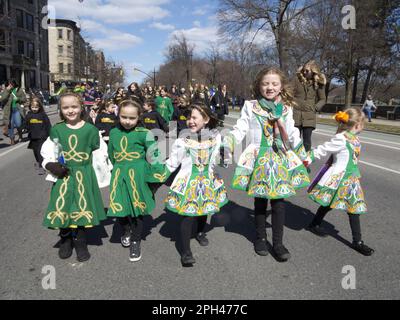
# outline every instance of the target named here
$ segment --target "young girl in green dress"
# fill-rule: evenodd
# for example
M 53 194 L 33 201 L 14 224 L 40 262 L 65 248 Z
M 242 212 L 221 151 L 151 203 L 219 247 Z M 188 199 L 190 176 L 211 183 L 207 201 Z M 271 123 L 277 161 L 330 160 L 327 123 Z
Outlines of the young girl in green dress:
M 92 152 L 100 147 L 100 139 L 98 130 L 92 125 L 82 120 L 83 112 L 83 103 L 80 96 L 74 93 L 65 93 L 60 96 L 59 102 L 60 116 L 63 121 L 53 126 L 50 131 L 50 138 L 58 147 L 58 156 L 51 160 L 46 157 L 41 165 L 57 178 L 52 188 L 50 200 L 44 220 L 44 226 L 55 229 L 60 229 L 60 235 L 61 239 L 59 251 L 60 258 L 65 259 L 71 256 L 73 247 L 75 247 L 78 261 L 87 261 L 90 257 L 87 245 L 85 229 L 100 224 L 100 221 L 106 219 L 103 202 L 95 173 L 92 164 Z M 53 161 L 59 157 L 59 161 Z
M 254 197 L 256 237 L 254 244 L 254 248 L 257 254 L 264 256 L 268 254 L 266 239 L 266 210 L 269 201 L 272 208 L 272 232 L 273 252 L 278 261 L 283 262 L 290 258 L 290 253 L 283 244 L 283 235 L 285 215 L 285 206 L 284 199 L 295 195 L 297 189 L 307 186 L 309 182 L 307 171 L 302 162 L 307 156 L 298 130 L 294 125 L 292 105 L 294 105 L 293 97 L 288 89 L 286 78 L 280 70 L 275 68 L 265 68 L 258 73 L 253 86 L 256 100 L 245 101 L 240 118 L 229 134 L 224 137 L 224 146 L 230 151 L 225 154 L 230 155 L 233 151 L 234 145 L 242 142 L 248 132 L 250 133 L 250 142 L 239 158 L 232 182 L 232 188 L 239 190 L 246 191 L 249 196 Z
M 213 115 L 210 108 L 201 104 L 193 104 L 188 111 L 187 124 L 188 130 L 181 132 L 180 136 L 173 144 L 170 156 L 166 163 L 166 177 L 181 166 L 172 184 L 166 200 L 166 208 L 173 212 L 183 216 L 180 228 L 183 249 L 181 259 L 183 266 L 191 266 L 195 261 L 190 248 L 190 241 L 193 223 L 197 221 L 197 229 L 196 240 L 203 246 L 208 246 L 208 240 L 204 231 L 208 215 L 219 212 L 221 207 L 228 202 L 223 180 L 215 172 L 215 167 L 219 158 L 219 153 L 221 142 L 221 136 L 216 128 L 218 121 Z
M 330 156 L 324 170 L 319 173 L 309 189 L 309 197 L 320 206 L 313 220 L 307 229 L 321 237 L 328 236 L 321 224 L 326 214 L 333 209 L 337 209 L 346 211 L 348 215 L 353 238 L 352 248 L 364 255 L 369 256 L 373 254 L 374 250 L 365 245 L 361 238 L 360 215 L 365 214 L 367 210 L 363 191 L 361 187 L 359 179 L 361 176 L 358 167 L 358 160 L 361 149 L 360 141 L 357 135 L 362 131 L 364 126 L 365 116 L 361 110 L 357 108 L 349 108 L 343 112 L 339 112 L 334 116 L 339 125 L 338 130 L 335 136 L 329 141 L 317 147 L 310 152 L 310 161 L 314 161 L 315 158 L 320 159 L 327 156 Z
M 108 217 L 117 217 L 119 222 L 124 229 L 124 233 L 121 239 L 121 244 L 125 247 L 130 247 L 130 254 L 129 259 L 133 262 L 141 259 L 141 239 L 143 227 L 143 216 L 151 213 L 155 206 L 153 195 L 147 183 L 150 182 L 159 182 L 157 178 L 152 179 L 153 174 L 157 177 L 158 175 L 153 171 L 158 166 L 149 164 L 158 157 L 158 149 L 154 137 L 149 130 L 138 125 L 141 114 L 141 106 L 136 102 L 129 100 L 125 100 L 120 103 L 118 110 L 119 124 L 110 131 L 108 149 L 109 157 L 113 165 L 113 169 L 110 186 L 110 203 L 108 213 Z

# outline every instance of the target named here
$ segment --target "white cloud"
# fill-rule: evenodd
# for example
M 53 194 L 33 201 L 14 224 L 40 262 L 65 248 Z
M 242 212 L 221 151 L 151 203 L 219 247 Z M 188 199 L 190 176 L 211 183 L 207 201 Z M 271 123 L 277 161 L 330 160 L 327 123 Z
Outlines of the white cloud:
M 142 43 L 142 39 L 134 35 L 127 33 L 120 32 L 116 33 L 110 34 L 105 37 L 101 38 L 96 38 L 91 41 L 91 44 L 96 48 L 103 49 L 111 51 L 131 48 L 138 44 Z
M 126 32 L 122 32 L 116 29 L 109 28 L 102 24 L 95 21 L 89 20 L 81 20 L 81 27 L 83 32 L 89 32 L 92 36 L 96 36 L 92 39 L 93 38 L 88 39 L 89 41 L 95 48 L 100 49 L 110 50 L 111 51 L 131 48 L 139 44 L 143 41 L 140 37 Z
M 171 33 L 169 37 L 169 43 L 173 40 L 174 35 L 180 36 L 182 33 L 186 37 L 189 42 L 195 45 L 195 51 L 199 52 L 206 50 L 209 46 L 210 42 L 214 42 L 218 40 L 218 29 L 215 25 L 202 28 L 196 27 L 188 29 L 183 29 L 177 30 Z
M 155 22 L 151 24 L 150 27 L 160 30 L 174 30 L 175 28 L 176 27 L 170 24 L 165 24 L 157 22 Z
M 194 22 L 193 20 L 193 26 L 199 28 L 201 27 L 201 22 L 199 20 L 195 20 Z
M 151 20 L 158 20 L 166 17 L 170 15 L 169 11 L 162 8 L 161 5 L 169 3 L 169 0 L 110 0 L 106 3 L 101 0 L 85 0 L 82 2 L 75 1 L 77 2 L 71 5 L 72 0 L 49 0 L 48 2 L 49 6 L 53 6 L 56 11 L 56 18 L 64 18 L 73 20 L 77 20 L 78 17 L 87 18 L 112 24 L 129 24 Z
M 215 13 L 215 8 L 211 5 L 208 4 L 206 5 L 195 7 L 195 8 L 192 14 L 195 15 L 201 16 L 213 13 L 214 11 Z

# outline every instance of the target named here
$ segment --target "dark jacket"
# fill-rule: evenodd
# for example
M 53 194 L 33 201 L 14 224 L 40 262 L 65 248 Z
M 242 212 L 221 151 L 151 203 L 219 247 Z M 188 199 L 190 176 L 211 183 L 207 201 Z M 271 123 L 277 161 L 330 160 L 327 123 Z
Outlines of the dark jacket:
M 213 107 L 215 111 L 219 117 L 223 117 L 224 115 L 229 113 L 228 108 L 228 104 L 227 95 L 226 93 L 225 97 L 221 91 L 217 91 L 212 98 L 210 103 Z
M 25 128 L 28 132 L 28 137 L 30 141 L 35 140 L 46 140 L 49 135 L 50 135 L 51 123 L 46 113 L 42 112 L 36 113 L 30 112 L 26 115 L 25 122 Z
M 102 135 L 103 137 L 105 136 L 109 136 L 109 133 L 111 129 L 115 127 L 118 121 L 117 117 L 114 113 L 110 114 L 102 112 L 103 113 L 98 114 L 96 118 L 95 123 L 96 128 L 100 131 L 104 130 L 105 131 Z
M 12 94 L 11 95 L 12 90 L 9 90 L 5 89 L 4 91 L 0 93 L 0 101 L 3 105 L 3 122 L 5 126 L 9 126 L 8 125 L 10 121 L 11 114 Z M 26 102 L 26 95 L 23 89 L 22 88 L 18 88 L 16 95 L 18 99 L 17 103 L 17 107 L 22 117 L 25 117 L 23 104 Z
M 293 117 L 295 122 L 295 126 L 312 127 L 316 128 L 316 112 L 319 112 L 326 103 L 325 88 L 325 84 L 319 83 L 316 89 L 312 83 L 305 84 L 301 83 L 297 76 L 294 82 L 294 98 L 297 105 L 293 107 Z
M 175 108 L 172 118 L 173 121 L 177 121 L 177 128 L 178 134 L 181 130 L 186 129 L 187 129 L 187 122 L 186 124 L 188 113 L 187 115 L 188 111 L 187 108 L 180 108 L 179 106 Z
M 142 123 L 144 127 L 150 130 L 155 129 L 160 129 L 166 132 L 168 131 L 168 125 L 167 123 L 164 119 L 157 111 L 153 110 L 148 112 L 143 113 L 141 120 Z
M 129 90 L 131 89 L 129 87 L 126 96 L 126 98 L 129 99 L 138 100 L 141 104 L 142 102 L 143 104 L 144 98 L 140 89 L 136 89 L 133 91 Z

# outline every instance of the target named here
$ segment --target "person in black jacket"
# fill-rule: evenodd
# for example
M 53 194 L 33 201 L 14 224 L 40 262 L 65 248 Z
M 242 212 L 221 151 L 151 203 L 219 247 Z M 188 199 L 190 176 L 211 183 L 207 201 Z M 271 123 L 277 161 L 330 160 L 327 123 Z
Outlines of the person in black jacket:
M 184 99 L 186 98 L 182 96 L 177 99 L 178 103 L 174 111 L 172 118 L 173 121 L 177 121 L 177 131 L 178 135 L 183 129 L 187 129 L 187 122 L 186 124 L 187 119 L 187 115 L 189 103 L 188 99 Z
M 110 130 L 115 127 L 118 122 L 118 119 L 115 113 L 116 106 L 113 101 L 109 101 L 101 104 L 99 110 L 98 109 L 98 114 L 95 120 L 95 124 L 96 128 L 98 128 L 102 135 L 104 141 L 108 143 L 109 134 Z
M 218 89 L 217 91 L 211 99 L 210 103 L 213 108 L 215 111 L 218 117 L 219 122 L 219 126 L 224 127 L 223 122 L 225 118 L 225 114 L 228 114 L 228 103 L 227 99 L 226 86 L 222 87 L 221 85 L 218 85 Z
M 142 115 L 142 119 L 141 119 L 144 127 L 150 130 L 155 129 L 160 129 L 164 131 L 164 132 L 168 132 L 168 125 L 167 123 L 161 115 L 155 110 L 156 106 L 154 101 L 151 99 L 145 99 L 143 106 L 144 113 Z
M 43 144 L 48 137 L 50 133 L 51 125 L 50 121 L 44 110 L 43 106 L 40 100 L 36 97 L 32 99 L 29 107 L 30 111 L 27 115 L 25 121 L 25 129 L 27 130 L 28 134 L 29 143 L 28 148 L 33 150 L 34 156 L 36 160 L 35 167 L 39 175 L 45 174 L 45 170 L 43 169 L 41 165 L 43 158 L 40 153 L 41 148 Z

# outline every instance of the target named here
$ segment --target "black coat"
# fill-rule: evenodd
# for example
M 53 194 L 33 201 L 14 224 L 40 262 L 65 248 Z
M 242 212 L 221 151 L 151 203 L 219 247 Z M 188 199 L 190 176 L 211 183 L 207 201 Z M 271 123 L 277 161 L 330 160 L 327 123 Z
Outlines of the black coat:
M 136 89 L 133 91 L 132 92 L 129 88 L 128 91 L 126 95 L 126 98 L 129 99 L 137 100 L 141 103 L 145 102 L 144 101 L 144 98 L 140 89 Z
M 37 140 L 46 140 L 50 133 L 51 123 L 46 113 L 42 112 L 37 113 L 29 112 L 25 119 L 25 128 L 28 132 L 28 137 L 30 141 Z M 30 148 L 31 143 L 28 147 Z
M 104 130 L 105 132 L 101 135 L 104 136 L 109 136 L 109 133 L 111 129 L 115 127 L 118 122 L 118 118 L 117 117 L 114 113 L 110 114 L 105 113 L 101 113 L 96 116 L 95 124 L 96 128 L 100 131 Z
M 188 112 L 187 108 L 182 108 L 176 107 L 173 114 L 172 119 L 173 121 L 177 121 L 177 126 L 178 134 L 181 130 L 186 129 L 187 129 L 187 125 L 186 121 L 187 121 Z
M 221 91 L 217 91 L 214 95 L 211 100 L 211 104 L 213 107 L 213 108 L 218 116 L 219 117 L 223 117 L 224 115 L 229 113 L 228 106 L 227 94 L 226 93 L 225 97 Z
M 168 131 L 168 125 L 166 121 L 164 119 L 157 111 L 153 110 L 148 112 L 143 113 L 142 118 L 141 116 L 141 121 L 144 127 L 150 130 L 155 129 L 160 129 L 166 132 Z

